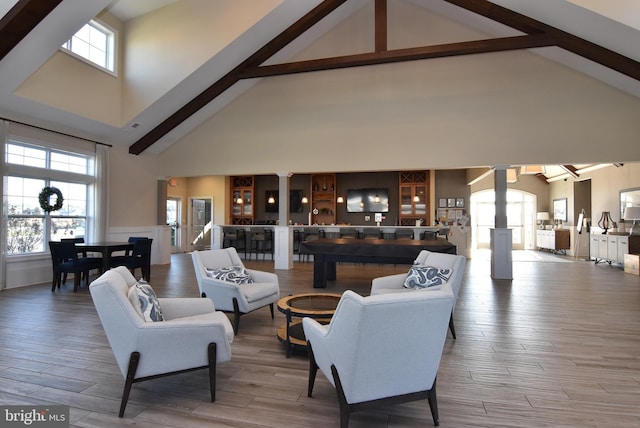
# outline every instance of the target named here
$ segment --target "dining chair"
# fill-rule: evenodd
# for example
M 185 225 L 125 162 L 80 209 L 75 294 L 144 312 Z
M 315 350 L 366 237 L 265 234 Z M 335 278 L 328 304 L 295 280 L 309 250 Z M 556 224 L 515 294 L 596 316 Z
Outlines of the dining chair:
M 150 281 L 150 268 L 151 248 L 153 239 L 149 238 L 143 238 L 131 237 L 128 241 L 133 243 L 133 249 L 131 253 L 123 256 L 117 256 L 111 257 L 110 264 L 111 267 L 126 266 L 134 276 L 137 268 L 141 268 L 142 276 L 145 280 Z
M 52 259 L 52 292 L 61 286 L 63 274 L 74 273 L 74 292 L 77 292 L 80 285 L 83 274 L 87 283 L 89 283 L 89 271 L 93 269 L 102 269 L 102 260 L 97 258 L 79 258 L 77 249 L 74 242 L 67 241 L 63 242 L 50 241 L 49 246 Z
M 100 263 L 101 265 L 103 261 L 102 257 L 90 257 L 86 249 L 84 248 L 77 248 L 77 254 L 82 256 L 85 261 L 96 264 Z M 76 237 L 74 238 L 61 238 L 60 242 L 66 242 L 81 243 L 81 244 L 85 243 L 85 239 L 82 237 Z M 62 284 L 66 283 L 67 273 L 63 273 Z M 102 268 L 97 271 L 101 274 L 102 272 Z

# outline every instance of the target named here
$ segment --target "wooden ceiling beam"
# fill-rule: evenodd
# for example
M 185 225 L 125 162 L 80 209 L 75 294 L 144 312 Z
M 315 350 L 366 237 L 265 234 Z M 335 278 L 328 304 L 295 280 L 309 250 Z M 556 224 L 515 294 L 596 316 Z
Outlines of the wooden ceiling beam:
M 572 176 L 572 177 L 577 178 L 579 177 L 579 173 L 578 175 L 577 170 L 573 165 L 559 165 L 563 170 Z
M 62 0 L 49 0 L 45 1 L 33 0 L 19 0 L 0 20 L 0 61 L 31 32 Z
M 229 72 L 190 101 L 129 147 L 129 153 L 138 155 L 198 111 L 241 79 L 241 74 L 245 71 L 256 67 L 275 54 L 345 2 L 347 0 L 325 0 L 286 29 Z
M 375 0 L 375 52 L 387 51 L 387 0 Z
M 485 0 L 444 0 L 450 3 L 528 34 L 537 34 L 542 33 L 550 35 L 557 40 L 557 46 L 561 48 L 612 69 L 640 81 L 640 62 L 639 62 L 589 41 L 554 27 Z
M 555 40 L 549 36 L 543 35 L 528 35 L 464 42 L 422 47 L 401 49 L 352 55 L 263 66 L 247 70 L 240 76 L 243 78 L 254 78 L 326 70 L 362 66 L 428 59 L 503 51 L 516 50 L 554 45 Z

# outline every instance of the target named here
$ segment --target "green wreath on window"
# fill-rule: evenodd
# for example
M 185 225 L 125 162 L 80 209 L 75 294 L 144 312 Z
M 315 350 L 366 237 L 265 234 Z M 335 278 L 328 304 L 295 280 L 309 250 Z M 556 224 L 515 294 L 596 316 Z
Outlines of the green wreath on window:
M 62 208 L 64 199 L 62 193 L 58 188 L 46 186 L 42 190 L 39 195 L 39 203 L 41 208 L 47 213 L 60 210 Z M 54 205 L 50 205 L 50 199 L 54 194 L 57 198 Z

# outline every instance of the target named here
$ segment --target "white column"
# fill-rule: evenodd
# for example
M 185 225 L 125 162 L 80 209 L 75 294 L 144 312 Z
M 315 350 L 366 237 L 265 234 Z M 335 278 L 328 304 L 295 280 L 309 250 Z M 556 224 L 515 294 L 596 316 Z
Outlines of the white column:
M 291 269 L 293 266 L 293 234 L 292 229 L 288 226 L 289 212 L 289 195 L 290 191 L 289 180 L 292 174 L 288 173 L 278 173 L 279 181 L 279 218 L 278 224 L 274 229 L 274 265 L 275 269 Z
M 512 230 L 507 228 L 507 187 L 506 174 L 507 166 L 495 166 L 494 171 L 495 205 L 495 228 L 491 230 L 491 276 L 495 279 L 513 279 L 512 264 Z

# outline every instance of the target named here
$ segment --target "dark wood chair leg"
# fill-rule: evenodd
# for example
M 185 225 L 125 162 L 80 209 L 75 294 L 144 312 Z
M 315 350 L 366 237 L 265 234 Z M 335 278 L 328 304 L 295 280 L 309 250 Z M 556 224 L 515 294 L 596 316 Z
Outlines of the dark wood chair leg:
M 208 346 L 208 354 L 209 374 L 210 388 L 211 398 L 211 402 L 215 402 L 216 380 L 216 370 L 217 348 L 217 343 L 210 343 Z
M 340 424 L 341 428 L 348 428 L 350 413 L 350 408 L 348 403 L 347 403 L 343 388 L 336 367 L 332 364 L 331 369 L 339 401 L 340 409 Z
M 233 299 L 234 315 L 233 326 L 234 334 L 238 334 L 239 327 L 239 323 L 241 314 L 240 314 L 238 302 L 236 298 Z
M 449 329 L 454 339 L 456 339 L 456 335 L 455 330 L 453 319 L 453 314 L 451 314 L 449 322 Z
M 432 388 L 429 392 L 428 399 L 429 404 L 434 423 L 435 426 L 439 426 L 439 417 L 437 404 L 436 389 L 436 379 L 433 384 Z
M 135 379 L 135 375 L 139 362 L 140 356 L 140 352 L 133 352 L 130 357 L 130 359 L 122 397 L 121 404 L 119 412 L 119 417 L 122 418 L 124 414 L 127 402 L 129 397 L 130 391 Z
M 271 302 L 270 306 L 271 316 L 273 320 L 274 318 L 274 304 L 272 303 Z
M 308 354 L 309 358 L 309 366 L 308 389 L 308 397 L 311 397 L 313 389 L 318 368 L 317 364 L 314 357 L 312 347 L 309 341 L 307 341 Z
M 76 273 L 74 273 L 74 287 L 73 292 L 76 293 L 80 285 L 82 274 L 83 273 L 78 272 Z
M 59 275 L 55 273 L 53 273 L 52 282 L 52 286 L 51 291 L 54 293 L 57 285 L 59 286 L 58 281 Z

